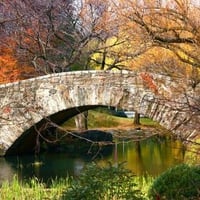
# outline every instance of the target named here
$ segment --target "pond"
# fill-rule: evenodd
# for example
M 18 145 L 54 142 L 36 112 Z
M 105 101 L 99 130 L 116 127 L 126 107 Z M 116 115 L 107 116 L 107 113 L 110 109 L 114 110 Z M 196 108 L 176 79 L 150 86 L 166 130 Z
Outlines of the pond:
M 185 162 L 185 149 L 181 142 L 168 137 L 155 136 L 155 137 L 139 142 L 135 142 L 128 140 L 117 141 L 112 145 L 106 146 L 101 153 L 95 156 L 95 153 L 91 155 L 88 153 L 84 154 L 77 151 L 71 152 L 57 153 L 47 152 L 37 156 L 28 155 L 19 157 L 15 156 L 12 157 L 0 158 L 0 185 L 5 180 L 11 180 L 15 174 L 21 179 L 27 179 L 34 176 L 41 180 L 48 182 L 49 179 L 53 179 L 57 177 L 78 176 L 86 165 L 94 161 L 104 166 L 108 161 L 115 165 L 125 162 L 125 167 L 129 169 L 134 173 L 138 175 L 142 175 L 146 173 L 153 176 L 157 176 L 168 168 L 175 165 Z M 89 152 L 89 146 L 87 151 Z

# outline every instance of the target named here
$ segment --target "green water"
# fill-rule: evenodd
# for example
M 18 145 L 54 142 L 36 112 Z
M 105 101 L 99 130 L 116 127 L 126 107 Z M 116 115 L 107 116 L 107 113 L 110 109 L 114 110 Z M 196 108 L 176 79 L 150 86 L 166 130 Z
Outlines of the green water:
M 94 161 L 102 165 L 110 161 L 113 165 L 118 165 L 119 163 L 126 162 L 124 166 L 131 170 L 136 174 L 141 175 L 147 173 L 153 176 L 157 176 L 168 168 L 175 165 L 186 162 L 185 155 L 185 149 L 180 141 L 162 137 L 155 137 L 141 142 L 125 141 L 116 141 L 114 145 L 108 146 L 98 155 L 99 150 L 97 149 L 92 155 L 88 146 L 88 153 L 82 153 L 75 149 L 75 150 L 63 153 L 44 153 L 36 157 L 31 155 L 18 157 L 12 157 L 0 158 L 0 184 L 5 180 L 11 180 L 15 174 L 23 180 L 35 176 L 44 181 L 48 182 L 49 179 L 59 177 L 74 176 L 78 176 L 81 172 L 83 170 L 84 166 L 93 161 Z

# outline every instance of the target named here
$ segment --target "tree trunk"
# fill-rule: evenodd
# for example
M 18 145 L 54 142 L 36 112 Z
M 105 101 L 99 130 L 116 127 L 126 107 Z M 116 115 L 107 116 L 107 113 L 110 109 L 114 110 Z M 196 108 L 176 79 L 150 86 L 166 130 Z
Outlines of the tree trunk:
M 136 125 L 140 125 L 140 113 L 138 113 L 137 111 L 135 112 L 134 123 Z
M 80 131 L 84 131 L 88 129 L 88 125 L 87 121 L 88 117 L 88 111 L 84 111 L 86 112 L 83 112 L 75 116 L 75 120 L 76 128 Z

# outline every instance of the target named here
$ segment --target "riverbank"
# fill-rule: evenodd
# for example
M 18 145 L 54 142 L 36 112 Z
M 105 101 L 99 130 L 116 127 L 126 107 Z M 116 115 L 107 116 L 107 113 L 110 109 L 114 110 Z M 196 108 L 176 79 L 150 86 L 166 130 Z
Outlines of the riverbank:
M 91 130 L 97 130 L 111 132 L 115 138 L 126 138 L 136 140 L 142 140 L 151 137 L 156 136 L 154 135 L 164 136 L 168 135 L 173 136 L 168 130 L 164 128 L 156 122 L 148 118 L 144 117 L 140 118 L 140 125 L 136 125 L 133 123 L 134 119 L 130 118 L 115 116 L 107 109 L 103 108 L 88 111 L 88 129 Z M 75 122 L 74 118 L 72 118 L 63 124 L 63 128 L 67 130 L 67 131 L 78 132 L 76 128 Z M 195 145 L 198 152 L 200 153 L 200 134 L 199 137 L 193 138 L 192 140 L 188 141 L 182 141 L 186 144 L 190 146 L 194 146 Z
M 79 196 L 86 197 L 83 199 L 92 199 L 91 194 L 96 197 L 93 199 L 103 199 L 98 196 L 102 194 L 100 185 L 102 184 L 103 188 L 103 195 L 105 199 L 111 199 L 106 197 L 119 195 L 118 190 L 116 186 L 120 187 L 121 189 L 125 189 L 130 184 L 129 191 L 123 190 L 120 193 L 121 196 L 131 194 L 132 190 L 136 191 L 141 194 L 141 199 L 147 200 L 148 191 L 153 182 L 154 178 L 150 176 L 146 177 L 133 176 L 132 173 L 119 166 L 118 168 L 110 166 L 102 168 L 100 168 L 96 165 L 91 165 L 88 169 L 87 167 L 80 178 L 78 179 L 71 178 L 69 177 L 52 180 L 48 187 L 44 182 L 40 181 L 35 177 L 22 182 L 14 175 L 12 182 L 4 182 L 0 188 L 0 200 L 14 200 L 12 199 L 21 200 L 25 200 L 29 199 L 34 200 L 41 200 L 46 199 L 50 200 L 61 199 L 80 199 Z M 75 188 L 78 190 L 79 180 L 80 179 L 84 181 L 80 183 L 82 184 L 82 187 L 85 191 L 85 195 L 81 190 L 79 195 L 79 191 L 73 191 Z M 93 188 L 94 180 L 97 179 L 100 184 Z M 118 186 L 118 179 L 120 176 L 120 186 Z M 108 183 L 112 180 L 113 184 L 109 186 Z M 110 187 L 114 193 L 110 193 Z M 90 176 L 92 172 L 93 176 Z M 93 192 L 95 189 L 96 193 Z M 112 179 L 112 174 L 114 176 Z M 126 181 L 123 179 L 126 178 Z
M 135 175 L 130 171 L 124 168 L 122 163 L 116 167 L 109 164 L 103 167 L 102 167 L 94 163 L 86 167 L 78 179 L 71 178 L 59 179 L 52 181 L 51 185 L 47 187 L 47 186 L 36 178 L 32 178 L 22 183 L 18 178 L 14 177 L 12 183 L 5 182 L 0 188 L 0 200 L 10 200 L 17 199 L 24 200 L 28 199 L 37 200 L 41 200 L 46 199 L 51 200 L 58 199 L 63 200 L 67 199 L 71 200 L 88 199 L 106 200 L 111 199 L 139 199 L 143 200 L 158 199 L 192 199 L 196 200 L 200 198 L 199 185 L 200 187 L 200 166 L 189 165 L 183 164 L 172 167 L 164 172 L 155 179 L 147 174 L 141 177 Z
M 93 110 L 88 112 L 88 128 L 90 131 L 94 130 L 98 130 L 108 132 L 112 134 L 113 138 L 118 139 L 131 139 L 137 141 L 146 139 L 153 136 L 158 135 L 162 136 L 171 134 L 169 132 L 169 131 L 162 127 L 156 122 L 151 120 L 151 119 L 143 117 L 140 120 L 140 124 L 136 126 L 133 122 L 134 119 L 132 118 L 121 117 L 112 115 L 103 110 L 104 111 L 95 110 Z M 81 132 L 77 129 L 75 125 L 74 118 L 72 118 L 63 125 L 63 128 L 70 132 L 76 132 L 80 133 Z

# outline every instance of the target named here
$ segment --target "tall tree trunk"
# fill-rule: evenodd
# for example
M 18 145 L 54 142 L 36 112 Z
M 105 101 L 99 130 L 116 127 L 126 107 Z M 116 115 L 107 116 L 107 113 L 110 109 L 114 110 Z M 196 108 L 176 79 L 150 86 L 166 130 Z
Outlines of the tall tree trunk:
M 87 123 L 88 117 L 88 111 L 84 111 L 86 112 L 83 112 L 75 116 L 75 120 L 76 128 L 80 131 L 84 131 L 88 129 L 88 121 Z
M 139 114 L 136 110 L 135 112 L 134 123 L 136 125 L 140 125 L 140 112 Z

